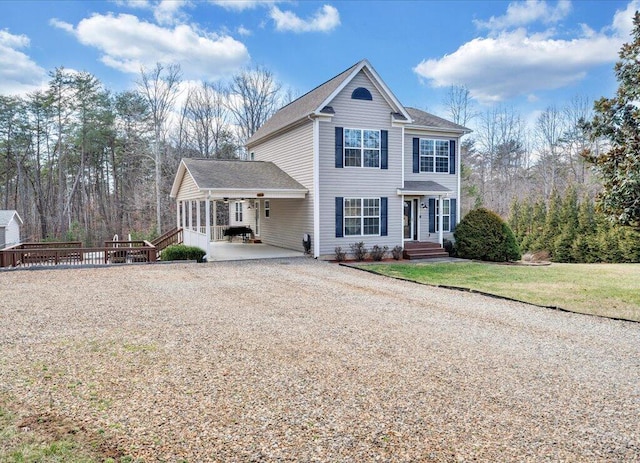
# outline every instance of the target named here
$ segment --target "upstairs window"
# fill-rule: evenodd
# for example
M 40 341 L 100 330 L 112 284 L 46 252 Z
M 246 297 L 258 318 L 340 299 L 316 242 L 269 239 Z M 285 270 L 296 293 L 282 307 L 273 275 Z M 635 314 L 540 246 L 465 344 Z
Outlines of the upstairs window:
M 449 161 L 450 151 L 449 140 L 429 139 L 420 139 L 419 144 L 420 167 L 419 171 L 422 172 L 449 173 Z
M 344 129 L 344 167 L 365 167 L 380 168 L 380 153 L 381 139 L 379 130 Z

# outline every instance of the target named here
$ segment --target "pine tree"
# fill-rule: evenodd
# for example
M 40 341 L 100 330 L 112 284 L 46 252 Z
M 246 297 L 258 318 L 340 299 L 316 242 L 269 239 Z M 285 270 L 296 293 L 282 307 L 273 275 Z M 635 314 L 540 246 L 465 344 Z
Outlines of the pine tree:
M 640 12 L 636 12 L 633 21 L 632 41 L 623 45 L 619 54 L 620 59 L 615 66 L 615 72 L 619 85 L 616 94 L 613 98 L 600 98 L 594 105 L 595 115 L 592 121 L 582 125 L 593 141 L 603 138 L 607 139 L 610 145 L 610 149 L 602 153 L 588 148 L 582 155 L 593 164 L 603 179 L 603 190 L 599 197 L 599 207 L 612 221 L 640 229 L 640 111 L 637 104 L 640 99 Z

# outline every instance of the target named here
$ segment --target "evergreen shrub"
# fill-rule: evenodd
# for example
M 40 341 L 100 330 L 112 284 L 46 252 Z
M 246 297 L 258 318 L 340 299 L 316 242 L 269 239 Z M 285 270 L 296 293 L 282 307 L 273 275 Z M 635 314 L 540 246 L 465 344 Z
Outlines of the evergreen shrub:
M 189 246 L 182 244 L 178 244 L 176 245 L 172 245 L 163 250 L 161 256 L 162 261 L 191 260 L 195 260 L 200 263 L 204 261 L 204 256 L 206 255 L 206 251 L 194 246 Z
M 495 213 L 484 208 L 478 208 L 468 213 L 457 226 L 454 233 L 455 241 L 455 251 L 458 257 L 488 261 L 501 262 L 519 260 L 521 256 L 520 249 L 511 228 Z

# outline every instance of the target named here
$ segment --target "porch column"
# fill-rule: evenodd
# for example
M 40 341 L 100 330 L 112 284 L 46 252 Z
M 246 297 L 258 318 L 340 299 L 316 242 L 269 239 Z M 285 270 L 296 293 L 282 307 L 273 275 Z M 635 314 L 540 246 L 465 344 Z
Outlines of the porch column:
M 197 227 L 196 232 L 201 233 L 202 222 L 201 221 L 201 207 L 200 205 L 201 201 L 197 199 L 196 204 L 196 208 L 197 206 L 196 213 L 196 219 Z
M 205 204 L 205 217 L 206 223 L 205 222 L 206 243 L 206 252 L 207 260 L 211 256 L 210 252 L 211 238 L 211 224 L 210 204 L 211 202 L 209 196 L 207 196 Z
M 193 231 L 193 204 L 191 200 L 188 201 L 189 211 L 189 221 L 188 219 L 189 225 L 189 229 Z
M 438 198 L 439 217 L 438 222 L 439 225 L 438 236 L 439 243 L 442 247 L 443 245 L 443 200 L 441 195 L 439 195 Z
M 176 200 L 176 227 L 179 228 L 180 228 L 180 217 L 181 201 Z
M 213 240 L 217 240 L 217 200 L 213 200 L 213 219 L 214 233 Z

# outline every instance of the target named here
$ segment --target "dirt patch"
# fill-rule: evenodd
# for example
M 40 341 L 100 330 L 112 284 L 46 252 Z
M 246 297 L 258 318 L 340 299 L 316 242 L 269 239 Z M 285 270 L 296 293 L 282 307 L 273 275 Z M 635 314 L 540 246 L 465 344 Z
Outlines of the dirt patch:
M 29 433 L 35 436 L 40 440 L 44 440 L 48 442 L 63 441 L 72 441 L 95 456 L 105 460 L 107 458 L 118 459 L 125 456 L 127 453 L 122 451 L 117 443 L 109 441 L 106 437 L 97 432 L 88 430 L 84 425 L 79 425 L 71 421 L 53 413 L 40 413 L 27 416 L 19 421 L 16 426 L 21 433 Z

